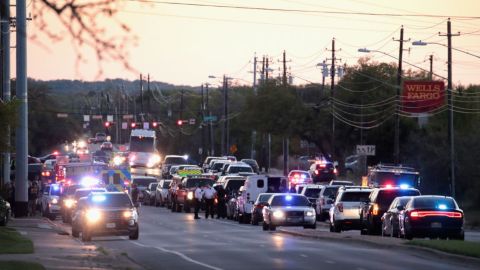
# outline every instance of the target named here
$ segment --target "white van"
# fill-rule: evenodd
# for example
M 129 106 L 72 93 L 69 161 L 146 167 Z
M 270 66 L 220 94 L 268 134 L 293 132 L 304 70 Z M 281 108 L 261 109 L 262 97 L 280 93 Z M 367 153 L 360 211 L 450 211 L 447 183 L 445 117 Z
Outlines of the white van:
M 245 181 L 244 188 L 240 195 L 237 199 L 237 209 L 238 213 L 237 215 L 239 223 L 247 223 L 250 221 L 254 203 L 256 199 L 260 193 L 283 193 L 288 191 L 288 181 L 286 177 L 282 176 L 256 175 L 247 176 L 247 180 Z

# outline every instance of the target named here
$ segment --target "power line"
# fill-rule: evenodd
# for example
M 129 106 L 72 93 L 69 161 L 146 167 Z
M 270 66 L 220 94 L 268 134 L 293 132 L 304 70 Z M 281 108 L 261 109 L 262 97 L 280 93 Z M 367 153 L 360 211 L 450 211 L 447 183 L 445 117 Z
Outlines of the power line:
M 275 12 L 302 13 L 327 14 L 348 15 L 371 16 L 394 17 L 420 17 L 443 18 L 472 19 L 480 19 L 480 16 L 454 16 L 448 15 L 426 14 L 387 13 L 361 12 L 340 11 L 318 10 L 293 9 L 279 8 L 272 8 L 252 6 L 223 5 L 221 4 L 204 4 L 196 3 L 180 2 L 166 1 L 144 0 L 128 0 L 134 2 L 149 3 L 167 5 L 198 7 L 212 8 L 225 9 L 248 10 L 260 11 Z

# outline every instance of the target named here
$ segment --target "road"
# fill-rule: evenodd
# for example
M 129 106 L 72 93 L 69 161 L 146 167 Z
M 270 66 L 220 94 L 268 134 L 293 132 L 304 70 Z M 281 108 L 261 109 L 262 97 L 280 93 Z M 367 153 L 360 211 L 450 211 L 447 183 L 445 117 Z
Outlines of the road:
M 127 254 L 129 258 L 147 269 L 214 269 L 308 269 L 326 267 L 330 269 L 440 269 L 474 269 L 457 261 L 451 261 L 423 252 L 392 248 L 388 249 L 355 243 L 303 238 L 283 234 L 279 232 L 263 232 L 260 226 L 242 225 L 227 220 L 207 219 L 193 220 L 193 214 L 173 213 L 164 208 L 157 208 L 149 206 L 141 206 L 140 213 L 141 232 L 139 241 L 131 241 L 124 237 L 108 237 L 94 238 L 92 244 Z M 57 220 L 57 224 L 64 226 L 61 221 Z

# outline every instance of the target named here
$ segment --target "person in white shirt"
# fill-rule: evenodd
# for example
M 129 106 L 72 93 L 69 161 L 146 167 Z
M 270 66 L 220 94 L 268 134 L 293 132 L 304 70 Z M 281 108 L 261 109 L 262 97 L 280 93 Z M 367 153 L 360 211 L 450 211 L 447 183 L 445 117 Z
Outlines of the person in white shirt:
M 207 184 L 204 190 L 204 194 L 205 204 L 206 209 L 205 218 L 208 219 L 209 214 L 213 220 L 214 216 L 214 199 L 216 194 L 216 190 Z
M 194 219 L 200 219 L 200 217 L 198 215 L 200 208 L 201 202 L 203 195 L 203 191 L 197 184 L 196 188 L 194 192 L 194 204 L 195 202 L 194 209 Z

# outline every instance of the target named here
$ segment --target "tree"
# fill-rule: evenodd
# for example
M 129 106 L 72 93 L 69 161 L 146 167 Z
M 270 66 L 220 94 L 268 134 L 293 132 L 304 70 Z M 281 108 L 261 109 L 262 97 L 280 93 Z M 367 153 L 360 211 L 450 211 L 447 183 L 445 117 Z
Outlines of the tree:
M 46 48 L 48 47 L 40 40 L 45 37 L 54 42 L 61 41 L 69 37 L 77 55 L 76 62 L 77 70 L 80 63 L 87 61 L 80 51 L 81 47 L 86 47 L 94 50 L 97 58 L 98 70 L 97 76 L 100 77 L 103 71 L 102 65 L 103 61 L 116 61 L 122 63 L 126 69 L 133 71 L 128 61 L 128 53 L 130 46 L 136 43 L 137 38 L 132 32 L 129 26 L 122 22 L 116 17 L 121 7 L 125 5 L 125 1 L 107 0 L 67 0 L 63 1 L 45 0 L 39 1 L 32 1 L 32 8 L 34 15 L 33 21 L 40 30 L 31 35 L 30 39 L 42 45 Z M 119 37 L 109 33 L 116 33 L 118 29 L 122 33 Z M 51 18 L 56 18 L 57 24 L 52 23 Z M 66 31 L 67 35 L 63 32 Z
M 9 126 L 12 128 L 14 128 L 16 124 L 16 111 L 18 103 L 16 99 L 14 99 L 8 102 L 4 102 L 0 100 L 0 152 L 6 152 L 11 151 L 12 146 L 7 140 L 7 131 L 8 131 L 7 127 Z

